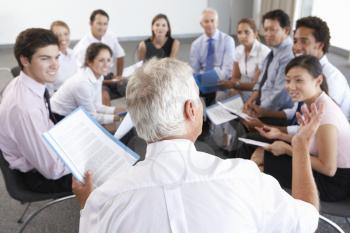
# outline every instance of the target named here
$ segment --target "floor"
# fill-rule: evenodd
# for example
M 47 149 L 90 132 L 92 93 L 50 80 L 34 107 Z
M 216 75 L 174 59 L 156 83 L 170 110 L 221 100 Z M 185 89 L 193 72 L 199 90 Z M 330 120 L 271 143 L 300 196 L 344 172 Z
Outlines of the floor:
M 63 233 L 69 233 L 78 232 L 79 222 L 79 207 L 77 201 L 72 199 L 51 207 L 38 215 L 32 223 L 28 225 L 26 232 L 41 233 L 45 232 L 54 233 L 58 232 Z M 16 222 L 17 219 L 24 209 L 24 206 L 10 197 L 7 192 L 2 178 L 0 178 L 0 233 L 14 233 L 18 226 Z M 7 83 L 12 79 L 12 77 L 8 69 L 16 65 L 16 61 L 14 58 L 12 48 L 0 48 L 0 91 L 4 88 Z M 349 83 L 350 77 L 350 65 L 348 64 L 346 59 L 335 54 L 329 54 L 329 60 L 339 68 L 347 78 Z M 135 53 L 138 42 L 122 42 L 121 44 L 126 53 L 125 62 L 126 66 L 136 62 Z M 190 39 L 181 40 L 181 47 L 178 58 L 181 60 L 188 62 L 188 55 L 191 41 Z M 346 232 L 350 232 L 350 227 L 343 218 L 334 217 L 325 215 L 341 226 Z M 226 154 L 214 145 L 213 141 L 208 137 L 204 137 L 205 141 L 215 150 L 216 155 L 224 158 Z M 317 232 L 333 232 L 331 228 L 322 223 L 321 223 Z M 36 203 L 29 209 L 35 209 L 43 203 Z M 124 103 L 124 99 L 113 101 L 114 104 Z

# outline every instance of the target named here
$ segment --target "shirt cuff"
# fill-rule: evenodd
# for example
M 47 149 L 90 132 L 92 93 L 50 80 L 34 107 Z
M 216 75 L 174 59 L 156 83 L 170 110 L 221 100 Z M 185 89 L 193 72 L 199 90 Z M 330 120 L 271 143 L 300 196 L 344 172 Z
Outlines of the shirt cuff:
M 293 136 L 298 132 L 299 126 L 297 125 L 293 125 L 291 126 L 287 126 L 287 132 L 288 134 Z

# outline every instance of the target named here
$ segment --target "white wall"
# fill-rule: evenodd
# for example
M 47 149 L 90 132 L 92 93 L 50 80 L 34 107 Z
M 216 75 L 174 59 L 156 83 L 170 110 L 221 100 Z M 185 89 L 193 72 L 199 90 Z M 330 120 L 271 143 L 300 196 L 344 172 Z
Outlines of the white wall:
M 65 21 L 71 28 L 71 39 L 74 40 L 80 39 L 89 29 L 89 16 L 93 10 L 101 8 L 105 10 L 110 16 L 110 25 L 109 29 L 114 32 L 121 38 L 126 38 L 150 35 L 150 30 L 151 19 L 158 13 L 165 13 L 169 18 L 174 35 L 190 35 L 202 32 L 199 23 L 200 14 L 203 9 L 207 7 L 207 0 L 111 0 L 107 1 L 89 0 L 50 0 L 46 1 L 40 0 L 0 0 L 0 44 L 13 44 L 18 33 L 28 27 L 41 27 L 48 28 L 51 22 L 58 19 Z

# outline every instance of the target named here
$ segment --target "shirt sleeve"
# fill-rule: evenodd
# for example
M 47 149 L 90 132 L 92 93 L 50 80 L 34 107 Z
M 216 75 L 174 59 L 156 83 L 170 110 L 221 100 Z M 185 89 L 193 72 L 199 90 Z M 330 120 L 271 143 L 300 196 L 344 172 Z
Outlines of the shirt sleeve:
M 57 179 L 65 175 L 70 173 L 58 156 L 51 150 L 46 146 L 42 137 L 42 134 L 48 130 L 48 126 L 43 121 L 46 117 L 38 108 L 30 112 L 23 112 L 17 114 L 17 119 L 14 132 L 19 145 L 18 149 L 21 154 L 24 155 L 28 163 L 29 163 L 41 174 L 48 179 Z
M 271 176 L 260 172 L 260 201 L 262 204 L 262 221 L 259 232 L 290 232 L 307 233 L 316 231 L 318 224 L 319 213 L 313 205 L 303 201 L 295 199 L 282 189 L 279 184 L 278 181 Z
M 295 102 L 292 108 L 283 109 L 283 111 L 285 114 L 288 120 L 290 120 L 295 116 L 298 105 L 298 102 Z
M 294 135 L 298 132 L 299 126 L 300 125 L 294 125 L 290 126 L 287 126 L 287 133 L 290 135 Z
M 114 57 L 117 58 L 123 57 L 125 56 L 125 52 L 123 48 L 121 46 L 117 38 L 115 36 L 115 52 Z
M 192 44 L 190 50 L 190 64 L 193 70 L 193 73 L 199 73 L 200 71 L 200 56 L 199 54 L 200 40 L 195 40 Z
M 86 49 L 88 47 L 84 46 L 84 43 L 83 38 L 82 40 L 78 42 L 78 44 L 74 47 L 73 51 L 73 55 L 76 59 L 78 67 L 82 67 L 84 64 Z
M 232 37 L 228 36 L 225 39 L 225 46 L 223 58 L 223 63 L 221 67 L 221 70 L 224 75 L 225 79 L 227 79 L 231 78 L 232 74 L 233 66 L 235 51 L 235 44 Z

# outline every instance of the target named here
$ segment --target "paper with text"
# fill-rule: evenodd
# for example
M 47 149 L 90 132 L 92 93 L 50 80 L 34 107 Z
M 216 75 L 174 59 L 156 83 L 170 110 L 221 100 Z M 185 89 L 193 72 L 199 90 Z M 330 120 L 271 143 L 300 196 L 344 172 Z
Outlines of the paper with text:
M 247 144 L 255 145 L 261 147 L 265 148 L 266 147 L 270 145 L 269 143 L 262 142 L 258 141 L 245 138 L 238 137 L 240 138 L 237 139 Z
M 43 136 L 46 142 L 62 159 L 72 172 L 77 179 L 82 182 L 84 181 L 84 173 L 89 170 L 93 173 L 93 183 L 96 188 L 103 183 L 113 174 L 117 172 L 120 172 L 130 167 L 139 159 L 138 155 L 112 136 L 90 116 L 80 108 L 79 108 L 60 122 L 47 132 L 44 133 Z
M 143 65 L 143 61 L 140 61 L 123 69 L 123 74 L 122 76 L 128 79 L 129 78 L 133 75 L 137 68 L 141 67 Z
M 119 140 L 129 132 L 133 127 L 133 123 L 132 121 L 129 113 L 127 113 L 127 114 L 122 121 L 119 126 L 114 135 Z
M 235 109 L 235 112 L 242 112 L 243 105 L 243 101 L 239 95 L 235 95 L 235 96 L 228 98 L 221 102 L 218 101 L 218 103 L 208 107 L 206 110 L 206 114 L 213 124 L 218 125 L 232 120 L 237 118 L 237 115 L 233 115 L 231 111 L 230 111 L 225 108 L 231 109 Z

